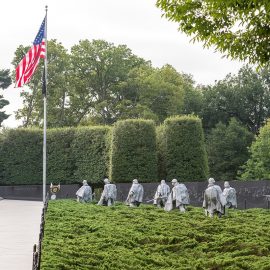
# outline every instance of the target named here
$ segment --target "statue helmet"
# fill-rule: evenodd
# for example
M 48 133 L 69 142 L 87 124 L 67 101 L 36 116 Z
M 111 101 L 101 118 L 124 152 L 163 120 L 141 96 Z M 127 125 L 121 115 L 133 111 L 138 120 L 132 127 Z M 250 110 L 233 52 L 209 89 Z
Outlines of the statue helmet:
M 209 178 L 208 181 L 209 184 L 214 184 L 215 182 L 214 178 Z
M 230 185 L 228 181 L 225 181 L 224 183 L 224 187 L 227 188 L 231 187 L 230 186 Z
M 105 184 L 109 184 L 110 182 L 111 181 L 107 178 L 105 178 L 104 181 Z

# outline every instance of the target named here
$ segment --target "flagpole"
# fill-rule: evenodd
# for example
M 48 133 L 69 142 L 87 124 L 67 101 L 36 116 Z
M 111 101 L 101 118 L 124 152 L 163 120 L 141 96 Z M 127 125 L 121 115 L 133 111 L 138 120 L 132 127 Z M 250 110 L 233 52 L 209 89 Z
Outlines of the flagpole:
M 44 108 L 44 112 L 43 131 L 43 203 L 45 203 L 46 197 L 46 178 L 47 158 L 46 139 L 47 119 L 47 91 L 44 93 L 43 94 Z M 46 45 L 45 54 L 44 63 L 45 81 L 45 86 L 47 90 L 47 16 L 48 7 L 46 4 L 45 9 L 46 13 L 45 26 L 45 47 Z

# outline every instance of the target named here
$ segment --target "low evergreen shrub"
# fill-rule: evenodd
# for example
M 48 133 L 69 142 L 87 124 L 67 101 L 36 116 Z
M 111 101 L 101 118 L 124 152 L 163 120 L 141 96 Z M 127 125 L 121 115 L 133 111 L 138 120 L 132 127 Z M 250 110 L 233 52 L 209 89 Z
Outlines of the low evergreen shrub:
M 227 216 L 220 218 L 206 218 L 201 208 L 188 207 L 188 211 L 184 214 L 179 213 L 178 208 L 168 213 L 149 205 L 142 205 L 138 208 L 130 208 L 121 204 L 111 207 L 103 207 L 92 204 L 81 204 L 71 200 L 58 200 L 49 202 L 48 210 L 46 214 L 44 239 L 42 245 L 41 270 L 57 270 L 61 269 L 70 270 L 78 269 L 83 270 L 154 270 L 158 269 L 165 270 L 173 269 L 186 270 L 200 269 L 223 270 L 265 270 L 270 269 L 270 249 L 269 244 L 270 232 L 269 228 L 270 216 L 267 210 L 261 209 L 237 210 L 229 210 Z

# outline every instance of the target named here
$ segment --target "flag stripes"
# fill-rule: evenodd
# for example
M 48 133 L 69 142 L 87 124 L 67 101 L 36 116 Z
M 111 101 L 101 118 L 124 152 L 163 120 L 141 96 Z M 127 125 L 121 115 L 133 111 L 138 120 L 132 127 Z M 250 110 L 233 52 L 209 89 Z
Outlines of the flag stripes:
M 15 87 L 22 87 L 23 85 L 28 83 L 31 79 L 38 65 L 40 58 L 45 58 L 46 48 L 46 43 L 44 34 L 45 30 L 45 18 L 42 23 L 38 33 L 32 46 L 26 54 L 19 64 L 16 69 L 16 82 Z

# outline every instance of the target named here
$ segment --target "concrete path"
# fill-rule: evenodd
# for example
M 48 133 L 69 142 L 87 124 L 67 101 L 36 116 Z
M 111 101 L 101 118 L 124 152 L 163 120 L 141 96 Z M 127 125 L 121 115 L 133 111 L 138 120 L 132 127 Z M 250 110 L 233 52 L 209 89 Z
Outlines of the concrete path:
M 32 270 L 32 256 L 33 244 L 37 245 L 41 218 L 42 202 L 11 200 L 0 200 L 0 270 Z

